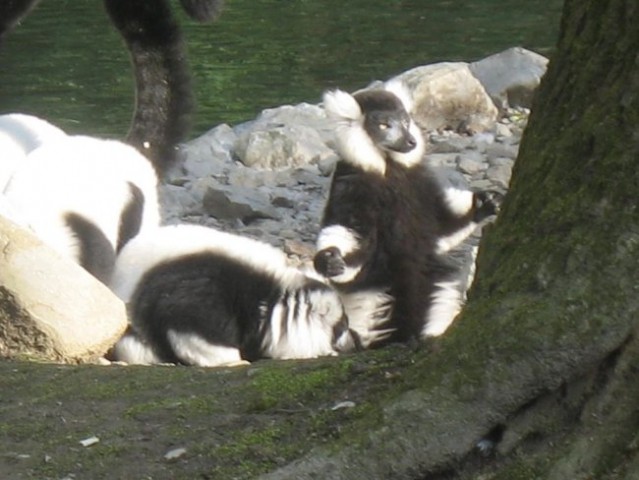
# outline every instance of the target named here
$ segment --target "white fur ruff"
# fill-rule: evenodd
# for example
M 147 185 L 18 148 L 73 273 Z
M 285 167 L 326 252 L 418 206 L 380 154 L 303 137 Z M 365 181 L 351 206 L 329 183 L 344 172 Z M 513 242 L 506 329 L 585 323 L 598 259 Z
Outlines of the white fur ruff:
M 343 160 L 366 171 L 385 175 L 386 165 L 383 154 L 375 146 L 363 127 L 364 116 L 355 98 L 349 93 L 339 90 L 324 93 L 324 106 L 328 115 L 336 121 L 336 146 L 338 153 Z

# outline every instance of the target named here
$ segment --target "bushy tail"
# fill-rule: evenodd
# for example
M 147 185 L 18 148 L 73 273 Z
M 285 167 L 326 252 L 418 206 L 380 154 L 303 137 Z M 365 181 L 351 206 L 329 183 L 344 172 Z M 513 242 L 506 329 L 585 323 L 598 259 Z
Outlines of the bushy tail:
M 105 7 L 114 25 L 122 36 L 131 55 L 136 86 L 135 111 L 127 138 L 127 141 L 149 158 L 160 176 L 166 171 L 175 159 L 177 144 L 185 138 L 189 128 L 190 116 L 193 110 L 193 102 L 189 69 L 182 35 L 167 0 L 105 0 Z

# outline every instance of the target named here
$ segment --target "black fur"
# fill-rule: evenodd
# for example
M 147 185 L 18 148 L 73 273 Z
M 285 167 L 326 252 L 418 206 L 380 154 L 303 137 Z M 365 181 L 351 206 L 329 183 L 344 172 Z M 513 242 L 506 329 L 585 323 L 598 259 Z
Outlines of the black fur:
M 319 251 L 314 258 L 314 265 L 317 271 L 330 279 L 345 273 L 349 267 L 360 268 L 354 279 L 333 282 L 346 298 L 358 292 L 384 292 L 390 295 L 392 306 L 388 320 L 381 323 L 369 317 L 371 328 L 378 330 L 390 329 L 392 333 L 373 342 L 372 347 L 392 341 L 405 341 L 422 337 L 429 310 L 433 304 L 433 294 L 438 294 L 441 282 L 456 282 L 458 272 L 448 259 L 438 253 L 438 242 L 495 212 L 500 196 L 493 192 L 474 194 L 472 207 L 462 214 L 452 212 L 446 200 L 446 192 L 434 173 L 421 162 L 405 164 L 394 159 L 393 152 L 407 153 L 417 145 L 409 127 L 410 118 L 398 98 L 389 92 L 374 90 L 353 95 L 364 115 L 363 128 L 385 161 L 385 171 L 365 169 L 366 158 L 352 160 L 357 156 L 350 145 L 350 158 L 338 161 L 332 180 L 331 188 L 321 224 L 322 230 L 334 226 L 344 227 L 356 235 L 357 248 L 350 252 L 340 252 L 339 248 L 330 246 Z M 388 132 L 392 132 L 392 142 L 383 136 Z
M 134 237 L 139 233 L 142 226 L 142 221 L 144 208 L 145 198 L 141 189 L 131 182 L 127 182 L 131 195 L 130 199 L 127 203 L 121 214 L 116 248 L 116 252 L 120 251 L 128 241 Z
M 419 337 L 435 283 L 454 277 L 456 271 L 443 257 L 435 254 L 438 238 L 454 232 L 468 223 L 468 217 L 456 218 L 450 214 L 441 200 L 439 186 L 436 179 L 421 165 L 409 168 L 388 161 L 386 176 L 360 171 L 356 168 L 343 162 L 339 162 L 335 171 L 328 201 L 325 208 L 322 226 L 339 225 L 345 226 L 357 232 L 360 238 L 360 247 L 355 254 L 347 255 L 343 260 L 344 264 L 352 263 L 365 265 L 353 281 L 339 287 L 347 293 L 374 288 L 387 289 L 395 300 L 391 320 L 382 327 L 397 329 L 386 341 L 406 341 L 414 337 Z M 315 259 L 315 265 L 319 272 L 325 274 L 333 269 L 333 277 L 339 268 L 330 264 L 324 269 L 321 265 L 325 254 L 319 252 Z M 332 254 L 335 262 L 340 263 L 339 257 Z
M 127 140 L 152 161 L 160 176 L 171 166 L 176 157 L 176 144 L 183 140 L 188 132 L 193 103 L 190 74 L 181 32 L 167 0 L 104 0 L 105 7 L 114 25 L 118 30 L 126 43 L 131 56 L 136 83 L 136 107 Z
M 72 232 L 80 249 L 79 260 L 80 265 L 99 280 L 106 284 L 110 279 L 115 261 L 116 254 L 110 242 L 105 235 L 104 232 L 91 221 L 76 213 L 70 212 L 65 215 L 65 223 Z
M 167 338 L 167 330 L 194 334 L 211 344 L 238 349 L 243 360 L 253 361 L 264 357 L 264 341 L 270 327 L 270 320 L 274 306 L 282 297 L 292 296 L 293 311 L 289 313 L 285 302 L 280 328 L 283 334 L 287 334 L 286 318 L 292 314 L 304 321 L 299 310 L 307 300 L 304 296 L 305 292 L 331 289 L 316 280 L 308 279 L 302 288 L 288 292 L 269 274 L 249 267 L 224 255 L 210 252 L 200 252 L 167 261 L 156 266 L 144 274 L 129 303 L 130 309 L 129 313 L 134 329 L 140 340 L 152 348 L 155 355 L 163 362 L 184 363 L 184 359 L 177 356 Z M 334 325 L 333 332 L 335 342 L 348 328 L 348 322 L 345 316 L 342 321 Z

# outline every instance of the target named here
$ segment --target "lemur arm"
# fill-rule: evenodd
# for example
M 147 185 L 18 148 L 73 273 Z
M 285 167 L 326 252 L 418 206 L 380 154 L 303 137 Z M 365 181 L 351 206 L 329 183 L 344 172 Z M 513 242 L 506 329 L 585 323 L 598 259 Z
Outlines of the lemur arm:
M 481 221 L 490 216 L 498 213 L 503 197 L 501 193 L 494 191 L 481 191 L 475 192 L 470 190 L 460 189 L 453 187 L 445 187 L 438 199 L 439 207 L 440 233 L 437 242 L 437 253 L 444 253 L 459 245 L 464 240 L 471 235 Z
M 334 182 L 324 214 L 323 225 L 319 233 L 317 241 L 317 252 L 314 258 L 314 268 L 321 274 L 336 283 L 345 284 L 353 281 L 374 253 L 377 240 L 377 227 L 379 210 L 374 199 L 365 191 L 347 180 L 338 180 Z

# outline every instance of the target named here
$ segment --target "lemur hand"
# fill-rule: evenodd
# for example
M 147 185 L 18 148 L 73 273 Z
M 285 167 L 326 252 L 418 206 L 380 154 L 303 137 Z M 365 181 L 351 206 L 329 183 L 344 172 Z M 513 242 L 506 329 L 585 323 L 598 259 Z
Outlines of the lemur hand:
M 338 248 L 334 247 L 330 247 L 317 252 L 313 261 L 316 271 L 327 278 L 335 277 L 344 273 L 346 265 L 344 260 Z
M 490 216 L 498 213 L 504 198 L 502 193 L 495 191 L 481 191 L 479 192 L 475 192 L 473 200 L 474 204 L 474 221 L 479 222 Z

